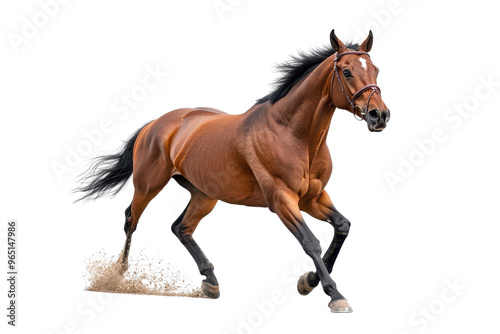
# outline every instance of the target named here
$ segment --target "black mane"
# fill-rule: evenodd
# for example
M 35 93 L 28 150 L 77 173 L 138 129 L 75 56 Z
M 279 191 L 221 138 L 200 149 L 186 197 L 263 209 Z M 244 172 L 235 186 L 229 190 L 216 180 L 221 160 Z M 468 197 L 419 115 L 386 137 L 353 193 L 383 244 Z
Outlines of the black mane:
M 278 70 L 282 73 L 281 77 L 275 81 L 273 91 L 267 95 L 257 100 L 258 104 L 269 101 L 273 104 L 282 98 L 302 79 L 315 69 L 318 65 L 329 57 L 335 53 L 331 46 L 327 46 L 322 48 L 314 49 L 309 52 L 299 52 L 298 56 L 292 56 L 290 61 L 287 61 L 277 66 Z M 346 45 L 348 49 L 359 50 L 359 44 L 348 43 Z

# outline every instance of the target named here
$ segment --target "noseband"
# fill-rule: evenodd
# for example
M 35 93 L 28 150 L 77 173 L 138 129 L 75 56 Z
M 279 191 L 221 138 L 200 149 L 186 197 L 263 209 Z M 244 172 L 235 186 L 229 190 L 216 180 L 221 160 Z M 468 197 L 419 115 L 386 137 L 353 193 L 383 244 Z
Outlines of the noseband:
M 342 81 L 338 72 L 337 63 L 339 59 L 345 55 L 366 55 L 370 57 L 367 52 L 359 51 L 347 51 L 339 54 L 337 51 L 334 56 L 334 66 L 332 78 L 331 89 L 331 96 L 332 104 L 335 105 L 333 102 L 333 89 L 334 77 L 336 76 L 340 84 L 341 89 L 345 94 L 352 108 L 352 111 L 355 118 L 360 121 L 364 119 L 368 111 L 370 99 L 375 92 L 381 96 L 381 91 L 380 87 L 375 84 L 369 84 L 362 87 L 353 95 L 352 100 L 349 96 L 343 85 Z M 370 94 L 368 98 L 366 106 L 366 109 L 363 113 L 363 108 L 360 106 L 355 104 L 356 99 L 360 97 L 364 92 L 369 91 L 367 90 L 371 90 Z M 356 114 L 356 108 L 360 109 L 361 119 Z

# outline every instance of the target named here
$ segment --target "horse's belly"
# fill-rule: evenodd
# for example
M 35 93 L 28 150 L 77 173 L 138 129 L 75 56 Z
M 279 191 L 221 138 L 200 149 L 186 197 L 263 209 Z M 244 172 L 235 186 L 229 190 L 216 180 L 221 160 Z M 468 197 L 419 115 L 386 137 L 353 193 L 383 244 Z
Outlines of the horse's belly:
M 180 173 L 187 179 L 197 188 L 206 194 L 210 196 L 231 204 L 238 204 L 250 206 L 267 206 L 263 194 L 254 177 L 253 174 L 247 172 L 241 164 L 237 161 L 229 161 L 222 159 L 221 163 L 216 159 L 205 159 L 207 160 L 198 159 L 194 165 L 190 163 L 195 161 L 188 158 L 180 169 Z
M 233 204 L 239 204 L 251 206 L 266 206 L 264 197 L 253 175 L 247 172 L 243 164 L 236 160 L 230 160 L 225 157 L 218 157 L 215 153 L 214 156 L 204 159 L 186 158 L 180 168 L 180 173 L 187 179 L 197 188 L 206 194 L 214 198 Z

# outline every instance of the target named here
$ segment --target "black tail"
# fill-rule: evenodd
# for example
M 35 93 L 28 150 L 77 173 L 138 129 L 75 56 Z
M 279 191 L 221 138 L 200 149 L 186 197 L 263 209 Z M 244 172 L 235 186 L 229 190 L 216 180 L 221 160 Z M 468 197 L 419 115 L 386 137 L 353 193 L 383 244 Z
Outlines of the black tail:
M 92 163 L 87 171 L 82 174 L 80 180 L 81 186 L 74 191 L 84 193 L 84 195 L 76 201 L 96 199 L 109 192 L 114 197 L 125 185 L 132 174 L 133 170 L 133 151 L 135 143 L 139 134 L 148 123 L 138 130 L 126 141 L 121 149 L 118 153 L 97 157 Z

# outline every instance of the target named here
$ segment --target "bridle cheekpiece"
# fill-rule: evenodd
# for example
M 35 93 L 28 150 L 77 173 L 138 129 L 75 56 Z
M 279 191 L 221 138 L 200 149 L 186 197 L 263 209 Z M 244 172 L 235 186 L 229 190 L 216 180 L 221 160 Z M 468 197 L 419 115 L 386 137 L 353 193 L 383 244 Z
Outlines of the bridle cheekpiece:
M 364 119 L 368 113 L 369 103 L 372 96 L 375 92 L 381 96 L 381 91 L 380 87 L 375 84 L 369 84 L 362 87 L 354 93 L 353 97 L 351 98 L 344 87 L 342 81 L 338 72 L 337 63 L 340 58 L 346 55 L 366 55 L 370 57 L 368 53 L 363 51 L 346 51 L 342 53 L 335 52 L 334 57 L 334 66 L 332 78 L 331 89 L 331 97 L 332 103 L 335 107 L 333 100 L 333 91 L 334 77 L 337 77 L 341 88 L 350 104 L 352 108 L 352 112 L 355 118 L 360 121 Z M 356 99 L 360 97 L 363 93 L 370 90 L 371 90 L 370 94 L 368 98 L 365 110 L 360 106 L 355 104 Z M 360 113 L 361 117 L 356 116 L 356 108 L 360 109 Z

